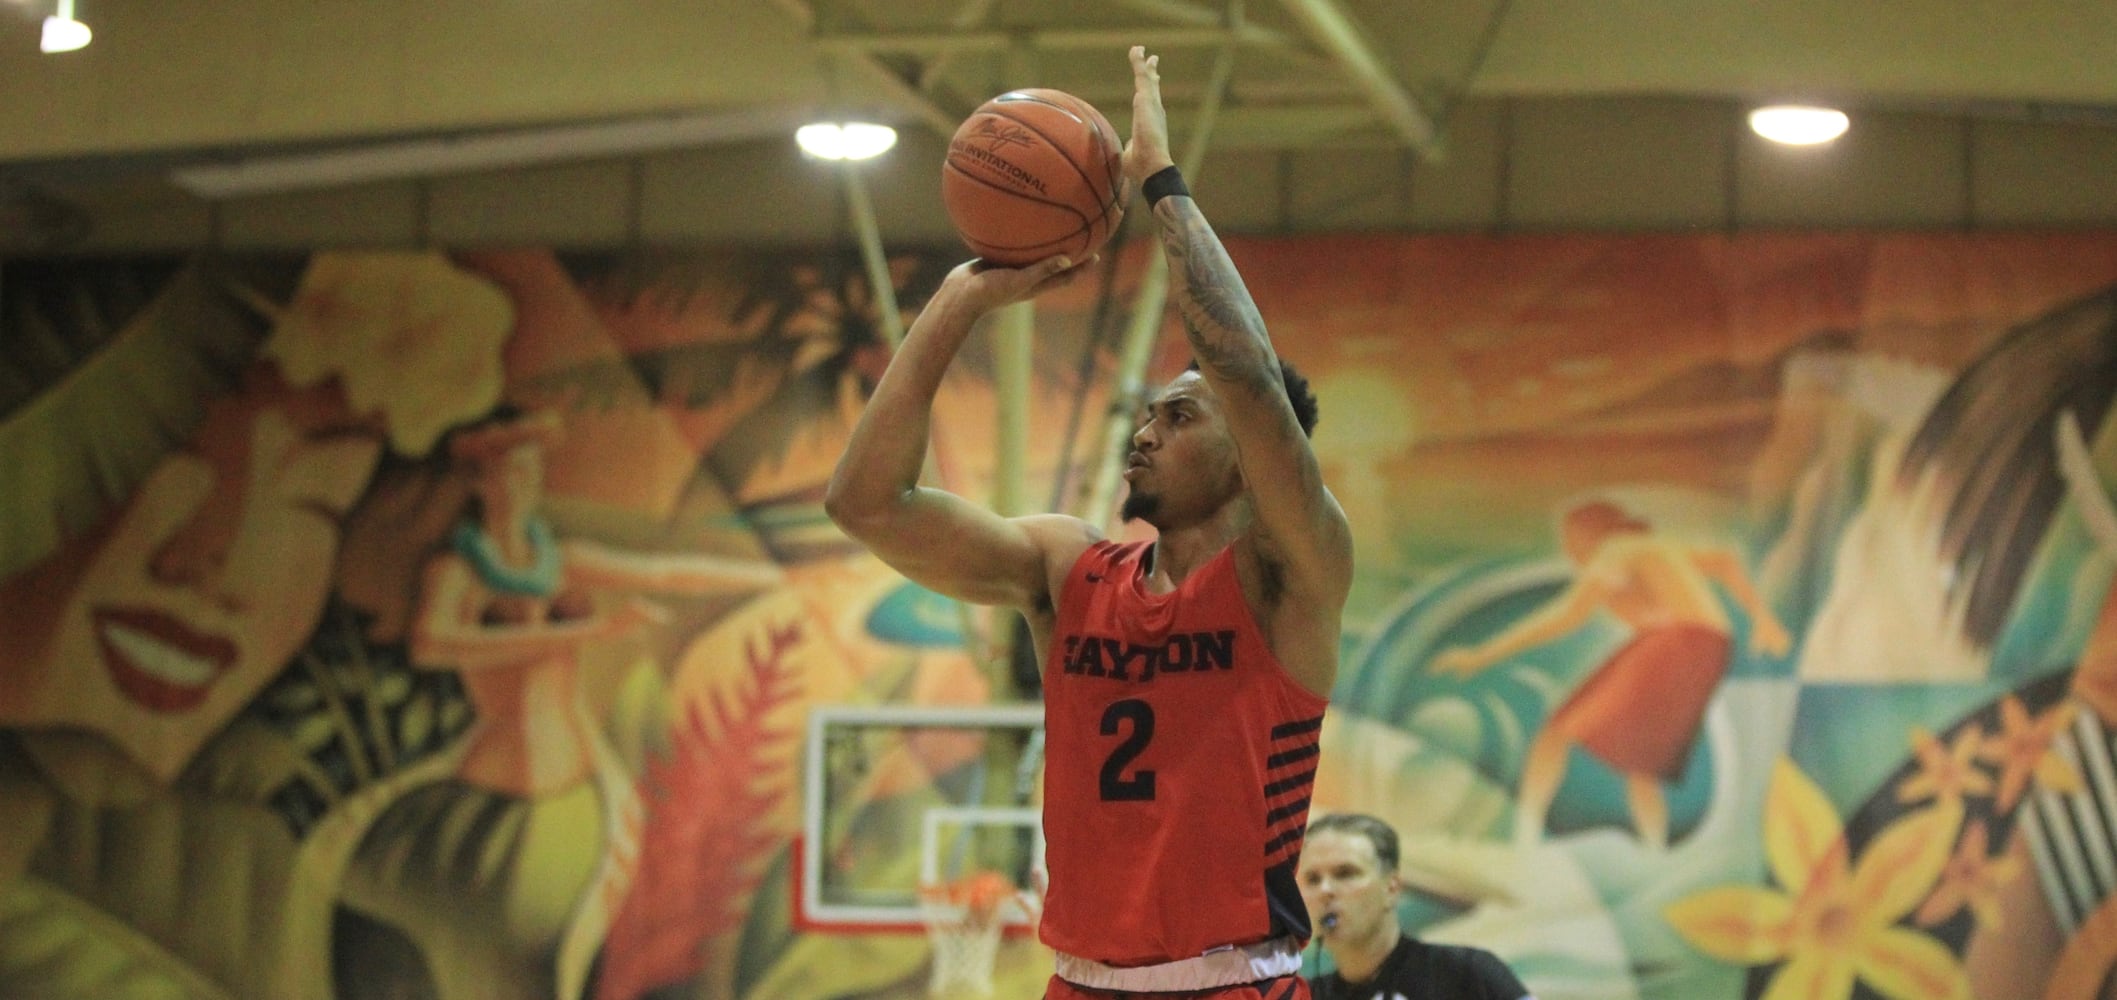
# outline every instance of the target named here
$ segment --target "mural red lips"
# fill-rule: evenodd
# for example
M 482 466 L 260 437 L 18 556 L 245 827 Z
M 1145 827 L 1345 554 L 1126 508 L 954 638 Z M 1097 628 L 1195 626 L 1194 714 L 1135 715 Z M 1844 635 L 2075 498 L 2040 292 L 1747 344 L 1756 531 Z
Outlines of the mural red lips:
M 94 614 L 95 633 L 106 666 L 122 694 L 151 711 L 169 713 L 193 710 L 206 699 L 214 681 L 233 665 L 238 649 L 225 637 L 200 634 L 165 613 L 140 608 L 98 608 Z

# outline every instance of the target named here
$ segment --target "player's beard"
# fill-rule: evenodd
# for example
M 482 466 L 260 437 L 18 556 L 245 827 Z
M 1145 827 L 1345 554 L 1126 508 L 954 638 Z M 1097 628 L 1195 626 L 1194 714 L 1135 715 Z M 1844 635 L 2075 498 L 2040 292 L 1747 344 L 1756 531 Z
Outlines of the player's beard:
M 1135 491 L 1129 493 L 1121 505 L 1120 514 L 1121 521 L 1128 524 L 1136 520 L 1148 519 L 1151 524 L 1151 519 L 1158 511 L 1161 505 L 1161 497 Z

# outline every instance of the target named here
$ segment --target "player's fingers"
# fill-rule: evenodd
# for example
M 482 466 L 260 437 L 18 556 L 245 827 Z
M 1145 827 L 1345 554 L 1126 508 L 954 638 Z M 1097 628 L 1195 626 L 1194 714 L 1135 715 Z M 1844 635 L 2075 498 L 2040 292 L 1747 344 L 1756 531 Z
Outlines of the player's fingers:
M 1158 85 L 1158 55 L 1147 56 L 1143 46 L 1134 46 L 1129 55 L 1136 78 L 1142 85 Z
M 1093 255 L 1077 264 L 1072 264 L 1050 273 L 1036 285 L 1036 293 L 1041 294 L 1048 291 L 1071 285 L 1095 263 L 1099 255 Z
M 1054 290 L 1071 286 L 1090 270 L 1090 266 L 1098 259 L 1098 255 L 1091 255 L 1088 259 L 1047 276 L 1036 284 L 1030 293 L 1032 297 L 1039 296 Z
M 1015 296 L 1031 295 L 1040 290 L 1055 278 L 1065 273 L 1073 265 L 1071 260 L 1066 254 L 1058 254 L 1017 268 L 1009 269 L 1005 287 Z

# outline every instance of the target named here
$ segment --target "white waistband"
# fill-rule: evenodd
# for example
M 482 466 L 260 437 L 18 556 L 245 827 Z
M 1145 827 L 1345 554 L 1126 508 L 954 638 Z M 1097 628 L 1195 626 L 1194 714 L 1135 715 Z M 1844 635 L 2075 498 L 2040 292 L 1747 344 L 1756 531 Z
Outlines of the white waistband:
M 1239 947 L 1225 948 L 1187 959 L 1147 966 L 1117 967 L 1060 952 L 1056 954 L 1056 974 L 1063 980 L 1085 988 L 1132 992 L 1168 992 L 1202 990 L 1249 983 L 1297 973 L 1301 967 L 1301 950 L 1294 938 L 1282 937 Z

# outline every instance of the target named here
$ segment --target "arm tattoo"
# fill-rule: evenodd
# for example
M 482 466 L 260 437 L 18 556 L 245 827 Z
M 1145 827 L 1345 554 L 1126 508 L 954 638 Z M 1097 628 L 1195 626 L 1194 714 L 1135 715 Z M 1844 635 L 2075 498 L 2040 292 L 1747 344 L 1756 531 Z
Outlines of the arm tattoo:
M 1217 378 L 1245 386 L 1260 393 L 1276 389 L 1278 377 L 1268 364 L 1269 346 L 1262 318 L 1223 246 L 1190 197 L 1174 196 L 1164 198 L 1154 209 L 1173 279 L 1179 286 L 1178 305 L 1195 358 Z

